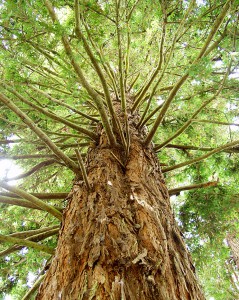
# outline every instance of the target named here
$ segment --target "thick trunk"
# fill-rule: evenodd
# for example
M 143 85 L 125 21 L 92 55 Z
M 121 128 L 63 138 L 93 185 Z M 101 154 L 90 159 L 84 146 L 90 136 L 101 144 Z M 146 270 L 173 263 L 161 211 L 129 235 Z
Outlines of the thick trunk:
M 191 259 L 174 219 L 170 205 L 168 192 L 163 179 L 158 161 L 151 148 L 144 148 L 141 143 L 142 137 L 134 127 L 132 122 L 130 126 L 131 144 L 129 156 L 125 168 L 119 162 L 122 158 L 122 151 L 109 148 L 104 134 L 102 133 L 99 145 L 89 151 L 87 158 L 87 173 L 91 191 L 87 190 L 86 186 L 81 180 L 75 184 L 72 191 L 72 197 L 64 213 L 64 218 L 55 257 L 40 289 L 36 299 L 70 299 L 114 299 L 141 300 L 160 299 L 164 300 L 183 299 L 205 299 L 201 291 L 195 275 Z

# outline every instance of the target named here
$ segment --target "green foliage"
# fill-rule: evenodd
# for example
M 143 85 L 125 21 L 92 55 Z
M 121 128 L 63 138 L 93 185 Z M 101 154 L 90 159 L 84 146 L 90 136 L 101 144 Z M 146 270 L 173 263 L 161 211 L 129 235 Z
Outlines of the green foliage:
M 153 142 L 157 145 L 168 139 L 188 121 L 201 105 L 216 94 L 215 99 L 200 112 L 184 131 L 158 152 L 159 161 L 167 167 L 202 156 L 210 150 L 229 142 L 239 140 L 239 127 L 229 124 L 238 123 L 238 78 L 233 78 L 238 69 L 237 37 L 238 33 L 237 1 L 233 1 L 206 48 L 206 54 L 197 58 L 224 7 L 226 1 L 130 1 L 121 1 L 117 10 L 114 1 L 98 1 L 88 0 L 80 1 L 80 28 L 85 40 L 76 36 L 74 1 L 52 1 L 59 22 L 52 22 L 47 6 L 41 1 L 9 0 L 0 2 L 1 19 L 0 24 L 0 49 L 1 92 L 29 117 L 33 123 L 44 132 L 66 156 L 76 162 L 75 149 L 79 147 L 83 155 L 92 144 L 91 137 L 61 122 L 67 120 L 94 133 L 100 121 L 108 121 L 112 128 L 112 118 L 104 87 L 95 66 L 99 66 L 110 94 L 112 103 L 120 93 L 120 78 L 123 76 L 126 94 L 136 101 L 142 95 L 138 105 L 139 113 L 148 131 L 152 130 L 160 112 L 160 106 L 170 98 L 172 91 L 176 89 L 171 102 L 153 136 Z M 227 152 L 219 153 L 203 161 L 165 174 L 169 188 L 218 180 L 218 186 L 184 192 L 172 200 L 177 219 L 191 251 L 202 283 L 208 299 L 235 299 L 238 295 L 238 282 L 232 274 L 239 274 L 226 241 L 228 232 L 239 233 L 238 224 L 238 154 L 239 150 L 237 146 Z M 39 164 L 54 158 L 54 163 L 44 166 L 12 183 L 31 193 L 69 193 L 72 187 L 75 175 L 45 142 L 17 117 L 16 113 L 0 101 L 0 156 L 11 157 L 24 174 Z M 39 275 L 43 270 L 49 255 L 24 248 L 1 257 L 0 294 L 13 295 L 13 299 L 21 299 L 28 288 L 29 274 Z M 1 234 L 6 235 L 56 225 L 60 223 L 44 211 L 0 203 Z M 77 63 L 89 85 L 102 101 L 107 116 L 105 120 L 94 98 L 76 72 Z M 32 107 L 10 90 L 14 89 L 23 98 L 61 118 L 60 121 Z M 67 199 L 47 199 L 47 203 L 61 209 L 67 205 Z M 57 236 L 53 235 L 38 242 L 51 247 L 56 247 Z M 72 52 L 68 54 L 61 37 L 66 37 Z M 188 76 L 177 90 L 177 85 L 184 75 Z M 0 251 L 5 251 L 11 245 L 1 244 Z M 122 60 L 123 72 L 119 72 L 119 60 Z M 231 62 L 230 76 L 226 73 Z M 119 58 L 119 45 L 123 56 Z M 39 157 L 25 158 L 31 154 Z M 91 49 L 91 56 L 85 44 Z M 128 108 L 133 108 L 129 101 Z M 189 147 L 172 147 L 176 145 Z M 221 92 L 217 93 L 222 84 Z M 142 94 L 148 83 L 146 91 Z
M 210 240 L 216 238 L 216 235 L 224 235 L 226 231 L 235 217 L 239 207 L 233 203 L 233 193 L 229 189 L 222 186 L 218 186 L 213 188 L 209 188 L 206 190 L 199 190 L 191 192 L 187 195 L 187 200 L 180 208 L 179 215 L 180 213 L 180 219 L 183 224 L 183 231 L 193 233 L 198 233 L 202 237 L 204 236 Z M 233 210 L 231 209 L 233 204 Z

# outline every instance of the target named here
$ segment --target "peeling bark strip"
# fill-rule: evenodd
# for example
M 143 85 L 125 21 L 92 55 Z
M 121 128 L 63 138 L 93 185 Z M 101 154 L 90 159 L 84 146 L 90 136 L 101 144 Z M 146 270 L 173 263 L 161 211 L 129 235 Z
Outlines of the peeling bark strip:
M 73 187 L 72 198 L 65 211 L 57 249 L 53 261 L 36 298 L 45 300 L 56 299 L 70 300 L 81 299 L 148 300 L 152 299 L 163 300 L 205 299 L 198 285 L 191 259 L 174 219 L 169 200 L 169 195 L 163 179 L 159 164 L 152 148 L 145 148 L 142 144 L 143 136 L 133 126 L 138 122 L 129 121 L 131 144 L 129 156 L 124 168 L 120 161 L 124 161 L 123 151 L 108 146 L 106 134 L 103 132 L 100 138 L 100 144 L 88 151 L 86 168 L 90 191 L 82 180 Z

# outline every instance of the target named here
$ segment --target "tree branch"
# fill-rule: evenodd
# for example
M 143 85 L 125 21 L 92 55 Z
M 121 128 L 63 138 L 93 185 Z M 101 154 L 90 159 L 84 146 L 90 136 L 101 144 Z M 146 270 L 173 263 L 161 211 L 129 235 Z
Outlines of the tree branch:
M 68 195 L 70 193 L 31 193 L 31 195 L 39 199 L 52 200 L 61 199 L 65 199 Z M 16 193 L 6 192 L 0 192 L 0 196 L 8 197 L 13 198 L 21 198 L 21 196 Z
M 118 52 L 118 62 L 120 86 L 121 105 L 123 112 L 127 111 L 126 110 L 126 100 L 125 95 L 124 78 L 124 74 L 125 70 L 123 68 L 123 57 L 122 53 L 121 34 L 119 20 L 119 14 L 120 4 L 120 0 L 119 1 L 115 1 L 116 5 L 116 30 L 117 34 Z
M 154 148 L 155 150 L 156 151 L 157 151 L 164 147 L 186 130 L 190 125 L 193 121 L 196 116 L 209 104 L 214 100 L 215 100 L 222 90 L 225 82 L 230 72 L 231 65 L 231 61 L 230 61 L 227 72 L 226 73 L 216 93 L 209 99 L 203 103 L 200 107 L 192 116 L 181 128 L 177 130 L 175 134 L 174 134 L 169 138 L 161 144 Z
M 196 184 L 185 186 L 180 187 L 172 189 L 169 189 L 169 194 L 170 196 L 175 195 L 179 195 L 181 191 L 185 191 L 193 189 L 204 188 L 215 186 L 217 186 L 218 185 L 218 181 L 214 181 L 212 182 L 208 182 L 197 184 Z
M 214 149 L 215 150 L 210 151 L 206 154 L 188 161 L 182 163 L 169 167 L 163 168 L 162 171 L 164 173 L 186 166 L 190 165 L 203 160 L 207 158 L 212 155 L 222 151 L 228 148 L 230 148 L 239 145 L 239 140 L 233 142 L 231 142 Z
M 92 98 L 97 107 L 101 117 L 102 122 L 104 126 L 109 142 L 112 146 L 116 146 L 116 142 L 115 137 L 112 130 L 107 114 L 105 110 L 104 105 L 102 100 L 98 94 L 91 86 L 86 79 L 79 65 L 76 61 L 68 40 L 67 36 L 64 33 L 62 36 L 62 42 L 66 53 L 69 59 L 72 66 L 73 67 L 78 78 L 79 83 L 86 89 L 88 93 Z M 58 23 L 56 24 L 60 25 L 59 20 L 58 20 L 51 2 L 49 0 L 45 0 L 45 4 L 53 23 Z
M 63 102 L 65 100 L 58 100 L 54 98 L 48 94 L 37 88 L 31 85 L 29 85 L 29 87 L 41 94 L 45 97 L 47 98 L 53 102 L 60 104 L 60 105 L 65 107 L 78 114 L 94 122 L 99 122 L 99 120 L 84 113 L 70 106 Z
M 32 209 L 43 210 L 43 209 L 38 206 L 35 205 L 26 200 L 22 199 L 21 199 L 10 197 L 0 195 L 0 203 L 3 203 L 9 205 L 15 205 L 17 206 L 24 207 Z M 54 206 L 58 211 L 62 212 L 63 210 L 63 208 L 58 207 Z
M 211 30 L 207 38 L 205 43 L 200 52 L 196 60 L 198 61 L 198 60 L 204 56 L 205 56 L 204 54 L 208 55 L 214 48 L 214 47 L 207 49 L 214 36 L 218 30 L 226 15 L 231 5 L 234 0 L 227 0 L 221 12 L 217 17 Z M 208 51 L 206 50 L 208 49 Z
M 147 136 L 144 142 L 146 146 L 150 143 L 152 139 L 163 119 L 171 103 L 181 86 L 182 86 L 189 76 L 189 71 L 188 71 L 180 78 L 171 91 L 167 99 L 164 103 L 162 108 L 153 126 Z M 225 17 L 230 7 L 232 0 L 228 0 L 224 6 L 221 12 L 216 19 L 212 28 L 203 46 L 195 60 L 193 62 L 191 66 L 195 66 L 204 55 L 212 39 L 216 33 Z
M 23 238 L 21 239 L 31 238 L 35 241 L 38 241 L 48 237 L 51 235 L 59 232 L 59 225 L 55 225 L 55 226 L 40 228 L 35 230 L 31 230 L 18 232 L 13 233 L 8 235 L 8 236 L 12 237 Z
M 47 230 L 37 233 L 26 233 L 30 235 L 26 238 L 24 239 L 36 242 L 42 241 L 43 240 L 54 235 L 57 235 L 59 233 L 59 229 L 61 228 L 57 227 L 59 228 L 55 228 Z M 15 233 L 7 236 L 20 238 L 23 238 L 16 235 L 19 233 Z
M 80 4 L 86 6 L 87 9 L 91 10 L 100 15 L 101 15 L 109 20 L 114 23 L 115 23 L 115 20 L 111 18 L 106 14 L 103 13 L 103 12 L 96 9 L 91 5 L 86 5 L 88 4 L 83 2 Z
M 23 155 L 13 155 L 11 156 L 3 154 L 3 156 L 1 153 L 0 158 L 0 160 L 5 159 L 10 159 L 14 160 L 23 159 L 36 159 L 49 158 L 53 158 L 57 159 L 57 156 L 53 154 L 35 154 L 29 155 L 31 154 Z
M 45 278 L 46 274 L 44 274 L 40 276 L 33 285 L 23 297 L 22 300 L 27 300 L 31 299 L 32 296 L 39 287 L 44 278 Z
M 18 139 L 14 140 L 0 140 L 0 144 L 6 144 L 15 143 L 19 143 L 23 141 L 22 139 Z
M 58 158 L 62 159 L 66 165 L 67 166 L 72 170 L 77 173 L 79 171 L 78 167 L 74 161 L 73 161 L 60 150 L 51 140 L 40 128 L 36 126 L 30 118 L 23 112 L 9 99 L 4 95 L 0 93 L 0 101 L 2 102 L 9 108 L 17 115 L 21 118 L 24 123 L 39 137 L 55 154 Z
M 75 124 L 74 123 L 69 121 L 64 118 L 58 116 L 35 104 L 25 98 L 17 92 L 17 91 L 6 84 L 2 82 L 0 83 L 9 91 L 20 99 L 20 100 L 36 110 L 42 113 L 47 116 L 56 121 L 64 124 L 86 135 L 92 139 L 93 140 L 97 141 L 98 138 L 96 134 L 91 131 L 88 130 Z M 32 99 L 34 99 L 33 96 Z
M 183 150 L 192 150 L 207 151 L 211 151 L 215 148 L 207 147 L 196 146 L 186 145 L 169 144 L 165 146 L 167 147 L 165 148 L 171 148 Z M 231 147 L 233 148 L 227 148 L 229 149 L 222 150 L 222 152 L 231 153 L 239 153 L 239 148 L 235 147 Z
M 16 244 L 27 247 L 35 249 L 39 251 L 41 251 L 50 254 L 54 254 L 54 249 L 52 249 L 46 246 L 42 245 L 39 244 L 28 240 L 17 238 L 6 236 L 0 234 L 0 241 L 3 242 Z
M 28 171 L 22 174 L 15 176 L 16 177 L 6 178 L 5 181 L 9 182 L 7 181 L 17 180 L 27 177 L 34 173 L 39 171 L 42 168 L 48 166 L 57 162 L 55 159 L 50 159 L 52 160 L 49 160 L 41 162 L 32 168 Z
M 124 135 L 121 129 L 121 137 L 126 153 L 126 157 L 128 156 L 130 145 L 130 139 L 129 130 L 128 119 L 126 109 L 127 108 L 125 90 L 126 92 L 125 85 L 125 70 L 123 67 L 123 56 L 122 51 L 121 34 L 120 27 L 119 18 L 120 0 L 115 2 L 116 4 L 116 31 L 117 35 L 118 51 L 118 63 L 119 73 L 120 89 L 121 107 L 124 114 L 125 125 L 126 139 L 125 139 Z M 121 128 L 119 123 L 119 127 Z
M 47 230 L 47 231 L 34 235 L 32 235 L 26 238 L 26 240 L 32 241 L 34 242 L 38 242 L 52 236 L 57 234 L 59 232 L 59 228 L 57 229 Z M 14 245 L 0 252 L 0 257 L 2 257 L 10 254 L 17 251 L 21 250 L 24 246 L 20 246 Z
M 112 83 L 113 87 L 116 97 L 116 99 L 119 99 L 118 95 L 117 86 L 115 78 L 114 73 L 109 63 L 105 62 L 105 59 L 102 52 L 102 49 L 98 48 L 97 47 L 93 39 L 90 31 L 86 23 L 82 17 L 82 22 L 87 33 L 87 35 L 91 43 L 91 44 L 95 50 L 101 61 L 101 63 L 105 71 L 109 77 Z
M 2 181 L 0 181 L 0 187 L 1 187 L 11 192 L 15 193 L 22 198 L 27 200 L 37 206 L 41 208 L 42 208 L 42 210 L 46 211 L 61 221 L 62 219 L 62 213 L 60 212 L 54 207 L 45 203 L 39 199 L 32 195 L 16 187 L 8 185 L 6 182 Z
M 76 35 L 78 39 L 83 41 L 83 45 L 86 51 L 86 52 L 90 59 L 99 78 L 101 82 L 104 92 L 105 97 L 111 116 L 111 117 L 113 121 L 116 117 L 115 113 L 111 99 L 110 94 L 106 80 L 104 75 L 92 51 L 91 50 L 89 45 L 81 30 L 80 25 L 80 16 L 79 1 L 75 0 L 75 16 L 76 24 L 75 29 Z
M 186 80 L 188 78 L 189 74 L 187 73 L 179 79 L 179 80 L 174 87 L 170 93 L 168 97 L 163 104 L 162 108 L 161 109 L 159 115 L 156 120 L 153 126 L 149 132 L 144 142 L 145 146 L 149 145 L 149 144 L 153 138 L 153 137 L 161 123 L 172 101 L 180 88 Z
M 83 178 L 84 178 L 84 181 L 86 185 L 88 191 L 90 191 L 90 187 L 86 171 L 82 157 L 80 153 L 79 149 L 75 149 L 77 159 L 79 163 Z
M 221 121 L 210 120 L 196 119 L 191 120 L 194 122 L 201 123 L 209 123 L 221 125 L 232 126 L 239 126 L 239 124 L 237 123 L 219 122 Z
M 146 110 L 147 111 L 150 105 L 152 99 L 154 95 L 159 84 L 163 78 L 168 65 L 171 59 L 177 40 L 181 39 L 180 38 L 179 35 L 182 29 L 185 25 L 185 23 L 195 4 L 192 0 L 180 23 L 172 40 L 170 48 L 170 51 L 168 55 L 159 79 L 157 81 L 152 91 L 147 105 Z M 163 49 L 166 30 L 167 18 L 167 14 L 165 8 L 163 7 L 162 9 L 164 14 L 163 21 L 163 28 L 160 47 L 160 58 L 159 63 L 156 69 L 153 73 L 152 76 L 149 81 L 137 96 L 137 99 L 134 104 L 133 111 L 140 103 L 150 86 L 153 82 L 160 70 L 163 62 Z M 185 32 L 189 29 L 185 29 L 181 35 L 181 36 L 185 34 Z
M 162 35 L 161 38 L 159 54 L 159 61 L 157 67 L 156 67 L 147 83 L 145 84 L 139 93 L 139 94 L 136 98 L 134 103 L 132 107 L 132 111 L 133 111 L 137 108 L 141 101 L 145 96 L 148 90 L 156 77 L 161 69 L 163 62 L 163 52 L 166 29 L 165 28 L 166 24 L 166 20 L 164 16 Z M 160 79 L 162 77 L 161 75 Z M 148 105 L 149 107 L 149 102 Z M 147 111 L 147 108 L 146 109 Z
M 32 230 L 22 232 L 14 233 L 7 236 L 13 237 L 16 237 L 32 241 L 37 242 L 47 238 L 56 234 L 59 232 L 59 225 L 55 225 L 57 226 L 54 226 Z M 11 247 L 7 249 L 0 252 L 0 257 L 2 257 L 10 254 L 23 248 L 23 246 L 11 246 Z

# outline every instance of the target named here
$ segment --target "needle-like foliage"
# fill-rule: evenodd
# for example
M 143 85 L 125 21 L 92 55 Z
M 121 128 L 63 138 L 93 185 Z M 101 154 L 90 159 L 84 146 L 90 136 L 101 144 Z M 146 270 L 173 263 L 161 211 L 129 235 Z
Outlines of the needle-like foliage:
M 96 146 L 101 132 L 105 131 L 107 138 L 107 147 L 120 148 L 125 158 L 121 160 L 112 153 L 124 169 L 127 162 L 131 144 L 130 130 L 131 114 L 138 114 L 136 127 L 145 133 L 145 138 L 141 141 L 145 148 L 152 146 L 158 157 L 165 175 L 177 219 L 196 262 L 206 295 L 215 299 L 235 299 L 239 294 L 238 267 L 232 242 L 239 238 L 238 217 L 238 191 L 239 113 L 238 82 L 239 78 L 238 17 L 238 2 L 231 0 L 189 0 L 110 0 L 58 1 L 0 0 L 0 168 L 4 169 L 7 163 L 12 162 L 12 169 L 19 167 L 21 175 L 5 171 L 0 180 L 0 217 L 1 221 L 0 250 L 1 262 L 0 293 L 4 296 L 8 294 L 19 299 L 27 292 L 28 286 L 34 285 L 24 299 L 29 299 L 39 285 L 55 247 L 63 210 L 66 206 L 75 180 L 81 178 L 90 190 L 84 163 L 84 157 L 89 149 Z M 35 279 L 36 285 L 31 284 L 30 275 Z

